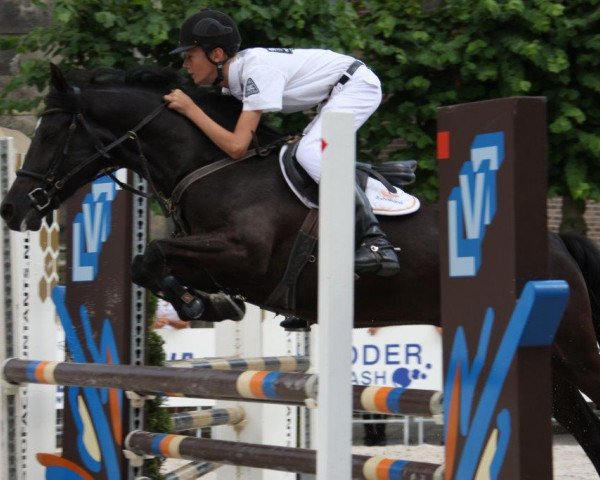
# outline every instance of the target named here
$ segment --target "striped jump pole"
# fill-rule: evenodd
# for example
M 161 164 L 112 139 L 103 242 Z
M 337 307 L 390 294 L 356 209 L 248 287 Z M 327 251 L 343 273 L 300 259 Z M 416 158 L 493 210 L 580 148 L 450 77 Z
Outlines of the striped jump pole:
M 203 428 L 221 425 L 237 425 L 245 419 L 245 415 L 244 410 L 240 407 L 232 407 L 228 408 L 218 408 L 180 413 L 171 415 L 171 419 L 173 423 L 172 431 L 179 432 L 192 429 Z
M 179 360 L 167 362 L 167 366 L 171 367 L 190 368 L 202 368 L 218 370 L 251 370 L 270 371 L 293 372 L 306 372 L 311 366 L 309 357 L 305 356 L 273 356 L 271 357 L 239 358 L 225 358 L 221 357 L 209 358 L 199 358 L 183 360 Z
M 40 383 L 60 385 L 119 389 L 144 394 L 154 394 L 226 400 L 237 400 L 292 405 L 314 405 L 317 397 L 317 375 L 260 371 L 225 371 L 202 369 L 167 368 L 151 366 L 115 365 L 63 362 L 53 362 L 13 359 L 7 359 L 2 367 L 4 379 L 11 383 Z M 442 411 L 442 394 L 436 391 L 383 387 L 352 386 L 353 410 L 377 413 L 425 416 L 439 415 Z
M 139 456 L 152 455 L 170 458 L 179 458 L 204 461 L 305 474 L 316 474 L 316 450 L 263 445 L 207 439 L 177 435 L 133 431 L 125 438 L 125 449 Z M 400 460 L 381 457 L 372 457 L 352 454 L 352 465 L 351 476 L 352 480 L 443 480 L 443 465 Z

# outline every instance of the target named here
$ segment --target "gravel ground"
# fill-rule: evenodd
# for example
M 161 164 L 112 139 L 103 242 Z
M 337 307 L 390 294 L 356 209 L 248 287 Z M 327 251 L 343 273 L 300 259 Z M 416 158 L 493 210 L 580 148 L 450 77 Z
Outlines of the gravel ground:
M 554 480 L 584 480 L 597 479 L 598 477 L 591 463 L 581 448 L 570 435 L 563 434 L 554 436 L 553 456 L 554 466 Z M 408 460 L 421 461 L 426 458 L 428 462 L 437 463 L 443 462 L 443 447 L 429 444 L 423 444 L 418 446 L 390 445 L 383 447 L 371 447 L 357 446 L 353 447 L 353 453 L 365 455 L 381 455 Z M 166 472 L 181 464 L 181 461 L 169 460 L 165 465 Z M 216 480 L 216 473 L 212 472 L 203 477 L 202 480 Z
M 554 471 L 553 479 L 562 480 L 583 480 L 598 479 L 595 469 L 581 448 L 571 435 L 554 435 L 553 455 Z M 353 453 L 367 455 L 381 455 L 408 460 L 421 461 L 425 458 L 432 463 L 441 463 L 443 459 L 443 447 L 433 445 L 423 444 L 418 446 L 392 445 L 385 447 L 353 447 Z

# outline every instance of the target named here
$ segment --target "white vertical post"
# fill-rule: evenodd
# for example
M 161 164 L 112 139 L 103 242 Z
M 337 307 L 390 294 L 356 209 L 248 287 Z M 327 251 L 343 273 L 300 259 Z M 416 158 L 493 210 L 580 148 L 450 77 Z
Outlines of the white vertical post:
M 318 315 L 319 326 L 318 363 L 319 384 L 317 418 L 317 480 L 351 479 L 352 396 L 351 357 L 354 298 L 354 222 L 355 146 L 354 118 L 352 114 L 337 112 L 324 112 L 323 117 L 322 135 L 323 144 L 320 190 Z

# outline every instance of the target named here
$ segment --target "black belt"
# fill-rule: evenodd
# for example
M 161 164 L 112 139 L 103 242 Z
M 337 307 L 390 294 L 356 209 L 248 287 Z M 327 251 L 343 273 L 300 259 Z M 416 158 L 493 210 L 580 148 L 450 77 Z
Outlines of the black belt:
M 338 84 L 343 85 L 348 82 L 348 81 L 359 67 L 363 66 L 364 64 L 363 62 L 359 60 L 355 60 L 348 68 L 341 77 L 336 84 L 337 85 Z

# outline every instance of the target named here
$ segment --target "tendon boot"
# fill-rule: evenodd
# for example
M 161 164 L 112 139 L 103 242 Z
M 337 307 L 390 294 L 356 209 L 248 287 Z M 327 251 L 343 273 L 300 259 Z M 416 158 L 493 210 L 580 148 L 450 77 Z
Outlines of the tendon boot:
M 381 229 L 378 221 L 372 209 L 365 193 L 357 184 L 355 188 L 356 208 L 356 233 L 357 239 L 361 239 L 359 248 L 355 253 L 355 272 L 359 274 L 364 273 L 371 273 L 385 277 L 394 275 L 398 273 L 400 268 L 398 258 L 394 248 L 388 240 L 385 234 Z
M 174 276 L 169 275 L 161 280 L 161 288 L 166 300 L 170 302 L 176 310 L 181 320 L 199 320 L 205 309 L 204 301 L 197 295 L 193 293 L 187 288 Z

